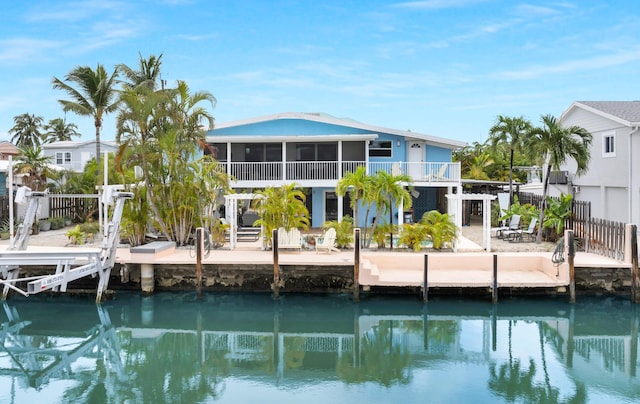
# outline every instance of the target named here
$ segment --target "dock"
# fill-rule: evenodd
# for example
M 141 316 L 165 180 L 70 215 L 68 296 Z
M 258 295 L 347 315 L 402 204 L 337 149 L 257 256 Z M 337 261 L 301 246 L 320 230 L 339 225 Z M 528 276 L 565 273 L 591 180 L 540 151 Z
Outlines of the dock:
M 358 283 L 363 291 L 373 290 L 377 291 L 425 287 L 425 257 L 428 257 L 427 288 L 491 289 L 493 284 L 493 259 L 497 259 L 497 288 L 519 289 L 531 292 L 549 290 L 555 293 L 565 292 L 569 284 L 568 264 L 557 266 L 551 261 L 552 252 L 510 252 L 488 253 L 472 241 L 462 237 L 457 252 L 422 251 L 417 253 L 405 250 L 362 250 L 359 258 Z M 204 288 L 210 290 L 223 290 L 224 285 L 231 286 L 228 290 L 239 291 L 250 285 L 256 290 L 268 291 L 274 284 L 273 274 L 274 260 L 273 251 L 262 250 L 260 241 L 246 241 L 239 243 L 236 249 L 213 249 L 200 260 L 204 270 Z M 178 290 L 195 289 L 196 253 L 193 247 L 131 248 L 119 245 L 115 250 L 114 263 L 120 270 L 121 283 L 145 281 L 152 286 L 147 292 L 153 293 L 153 286 L 157 285 L 166 290 L 171 288 L 171 277 L 180 278 L 182 283 Z M 281 292 L 302 291 L 294 279 L 325 277 L 317 283 L 327 283 L 315 290 L 347 292 L 354 279 L 356 257 L 353 249 L 323 254 L 304 249 L 300 251 L 281 251 L 278 255 L 278 265 L 285 269 L 279 278 L 285 282 Z M 574 263 L 576 268 L 592 268 L 599 271 L 615 270 L 630 273 L 632 265 L 591 253 L 577 252 Z M 83 248 L 30 245 L 28 249 L 42 256 L 48 251 L 57 256 L 66 256 L 65 251 L 75 256 Z M 339 282 L 329 283 L 330 279 L 340 278 Z M 249 277 L 260 277 L 259 282 Z M 116 271 L 111 277 L 118 277 Z

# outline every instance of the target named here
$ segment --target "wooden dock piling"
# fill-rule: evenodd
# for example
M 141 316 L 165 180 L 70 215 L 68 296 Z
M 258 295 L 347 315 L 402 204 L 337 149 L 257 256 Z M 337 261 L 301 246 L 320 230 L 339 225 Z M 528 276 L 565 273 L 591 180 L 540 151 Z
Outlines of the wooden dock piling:
M 640 303 L 640 278 L 638 264 L 638 249 L 637 230 L 637 226 L 632 223 L 630 231 L 631 256 L 632 270 L 632 274 L 631 299 L 633 303 Z
M 496 304 L 498 300 L 498 289 L 497 272 L 497 268 L 498 258 L 497 254 L 493 254 L 493 261 L 492 282 L 492 304 Z
M 204 228 L 198 227 L 196 230 L 196 287 L 198 299 L 202 300 L 202 261 L 204 246 Z
M 354 257 L 353 280 L 353 298 L 355 302 L 359 302 L 359 291 L 360 287 L 359 282 L 360 257 L 360 229 L 356 228 L 354 231 Z
M 428 254 L 425 254 L 424 257 L 423 279 L 422 293 L 423 301 L 425 304 L 428 300 Z
M 567 250 L 567 259 L 569 267 L 569 283 L 570 303 L 575 303 L 576 299 L 575 273 L 575 269 L 574 262 L 575 254 L 574 233 L 571 229 L 566 232 L 567 238 L 566 236 Z
M 279 298 L 279 267 L 278 244 L 278 233 L 277 229 L 273 229 L 272 234 L 273 265 L 274 267 L 273 278 L 273 287 L 274 297 L 277 301 Z

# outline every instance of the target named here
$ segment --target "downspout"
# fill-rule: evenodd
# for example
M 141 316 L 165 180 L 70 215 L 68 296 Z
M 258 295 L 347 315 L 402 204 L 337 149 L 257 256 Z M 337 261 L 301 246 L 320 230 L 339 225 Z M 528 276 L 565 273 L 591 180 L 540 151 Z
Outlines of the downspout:
M 632 185 L 633 187 L 632 152 L 632 135 L 638 131 L 639 127 L 635 125 L 629 133 L 628 156 L 628 222 L 632 223 L 633 219 L 632 215 L 633 211 L 633 195 L 634 191 Z

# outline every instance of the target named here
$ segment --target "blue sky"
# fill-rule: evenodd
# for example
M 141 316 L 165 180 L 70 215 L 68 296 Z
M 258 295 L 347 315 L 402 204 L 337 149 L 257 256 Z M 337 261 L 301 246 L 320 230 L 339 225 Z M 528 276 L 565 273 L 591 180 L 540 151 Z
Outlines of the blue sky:
M 575 100 L 639 100 L 640 8 L 636 0 L 605 2 L 598 0 L 545 1 L 457 0 L 395 1 L 356 0 L 316 1 L 271 0 L 57 1 L 8 2 L 0 15 L 0 139 L 8 139 L 14 116 L 27 112 L 41 116 L 47 121 L 64 115 L 57 100 L 67 96 L 51 86 L 53 76 L 62 79 L 75 66 L 103 64 L 110 71 L 119 62 L 136 67 L 140 56 L 164 54 L 162 71 L 165 81 L 185 80 L 192 90 L 210 91 L 218 100 L 212 112 L 218 123 L 281 112 L 325 112 L 338 117 L 347 117 L 372 125 L 402 129 L 469 142 L 484 141 L 497 115 L 524 116 L 537 124 L 541 114 L 559 115 Z M 66 119 L 78 125 L 85 141 L 94 138 L 93 120 L 68 113 Z M 104 122 L 103 139 L 114 139 L 115 115 L 107 115 Z

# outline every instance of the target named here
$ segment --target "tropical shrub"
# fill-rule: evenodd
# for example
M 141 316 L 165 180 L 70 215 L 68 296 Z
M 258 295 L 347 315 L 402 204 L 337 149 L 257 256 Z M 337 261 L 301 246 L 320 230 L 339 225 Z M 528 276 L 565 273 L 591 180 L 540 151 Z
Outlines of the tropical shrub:
M 289 230 L 293 228 L 300 228 L 306 231 L 310 225 L 308 217 L 308 210 L 305 204 L 306 195 L 292 183 L 277 188 L 272 186 L 264 190 L 255 192 L 262 197 L 257 199 L 255 204 L 255 208 L 260 217 L 253 225 L 257 227 L 262 226 L 265 232 L 264 237 L 267 245 L 270 245 L 273 231 L 281 227 Z
M 372 239 L 376 242 L 378 249 L 386 248 L 387 236 L 390 234 L 396 234 L 397 232 L 398 226 L 384 222 L 372 228 Z
M 336 230 L 336 247 L 341 249 L 350 248 L 353 243 L 353 218 L 348 215 L 344 215 L 341 222 L 335 221 L 328 221 L 324 223 L 322 227 L 325 229 L 329 229 L 332 228 Z
M 412 249 L 417 252 L 421 250 L 423 246 L 423 242 L 429 239 L 430 234 L 428 227 L 424 224 L 420 222 L 414 223 L 406 223 L 402 225 L 402 229 L 400 233 L 399 243 L 404 245 Z
M 514 202 L 509 206 L 509 208 L 502 217 L 499 218 L 500 221 L 504 221 L 508 222 L 514 214 L 520 215 L 521 219 L 521 225 L 524 227 L 528 226 L 532 219 L 539 216 L 539 212 L 537 208 L 533 205 L 528 203 L 521 205 L 516 194 L 513 197 Z
M 432 245 L 435 250 L 440 250 L 446 243 L 451 244 L 457 237 L 457 228 L 453 221 L 452 217 L 448 214 L 443 214 L 435 210 L 424 213 L 420 223 L 426 225 L 429 238 L 432 242 Z
M 572 211 L 571 207 L 572 201 L 572 194 L 562 194 L 558 199 L 553 199 L 548 196 L 546 197 L 547 207 L 545 210 L 545 215 L 543 225 L 543 229 L 550 229 L 549 239 L 555 241 L 563 234 L 565 222 L 572 216 Z

